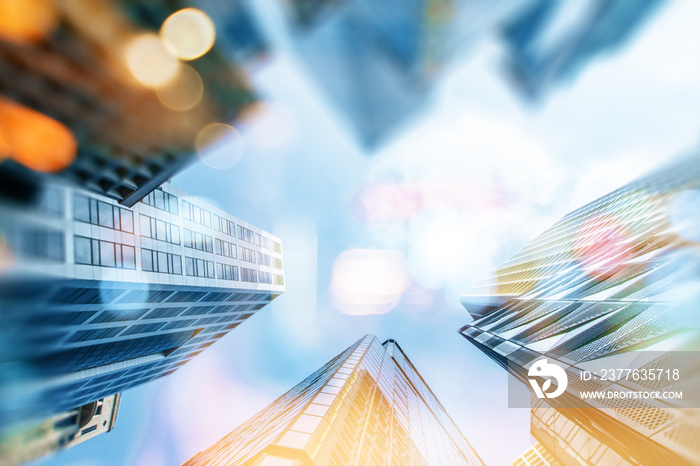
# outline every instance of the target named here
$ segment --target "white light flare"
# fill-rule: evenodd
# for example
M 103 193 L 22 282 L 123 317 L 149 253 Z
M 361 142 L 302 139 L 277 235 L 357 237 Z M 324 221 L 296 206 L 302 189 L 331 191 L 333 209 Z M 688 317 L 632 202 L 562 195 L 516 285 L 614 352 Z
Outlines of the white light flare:
M 348 315 L 364 315 L 383 314 L 388 312 L 398 305 L 403 294 L 411 284 L 403 255 L 399 251 L 388 250 L 352 249 L 342 252 L 336 259 L 333 265 L 331 284 L 331 295 L 333 303 L 337 310 Z

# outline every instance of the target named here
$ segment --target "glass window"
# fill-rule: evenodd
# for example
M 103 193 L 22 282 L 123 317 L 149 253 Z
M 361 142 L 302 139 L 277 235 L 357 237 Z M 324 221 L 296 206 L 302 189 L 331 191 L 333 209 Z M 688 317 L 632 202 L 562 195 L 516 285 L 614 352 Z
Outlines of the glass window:
M 99 225 L 109 228 L 114 228 L 112 207 L 111 205 L 103 202 L 98 202 L 99 216 Z
M 180 244 L 180 242 L 179 227 L 175 225 L 170 225 L 171 235 L 171 242 L 175 244 Z
M 116 264 L 115 259 L 115 245 L 116 244 L 104 241 L 100 241 L 100 265 L 110 267 L 115 267 Z
M 77 236 L 74 239 L 75 263 L 80 264 L 92 264 L 91 245 L 91 240 L 88 238 Z
M 195 275 L 194 268 L 194 259 L 192 258 L 186 257 L 185 261 L 186 269 L 186 274 L 190 276 L 194 276 Z
M 169 271 L 167 254 L 164 252 L 158 252 L 157 254 L 158 258 L 158 262 L 157 271 L 162 272 L 167 272 Z
M 121 230 L 120 212 L 121 208 L 113 208 L 113 224 L 115 229 Z
M 136 269 L 135 258 L 135 248 L 131 246 L 122 245 L 122 255 L 123 267 L 129 269 Z
M 188 247 L 192 247 L 192 233 L 190 230 L 186 229 L 184 229 L 184 246 Z
M 189 202 L 183 200 L 182 202 L 183 208 L 183 217 L 187 219 L 191 220 L 190 203 L 187 203 Z
M 133 225 L 133 216 L 132 212 L 125 209 L 119 209 L 121 217 L 121 229 L 126 232 L 132 233 L 134 232 Z
M 92 245 L 92 261 L 91 263 L 95 265 L 99 265 L 100 264 L 99 241 L 95 239 L 91 239 Z
M 176 274 L 181 275 L 182 273 L 181 261 L 181 257 L 178 255 L 172 255 L 173 265 L 173 273 Z
M 161 210 L 165 210 L 165 194 L 163 191 L 159 190 L 155 190 L 154 192 L 155 198 L 155 207 Z
M 160 220 L 156 220 L 156 233 L 155 237 L 160 240 L 165 241 L 167 240 L 166 231 L 166 223 Z
M 152 252 L 152 251 L 146 249 L 142 249 L 142 270 L 147 271 L 154 271 L 153 265 Z
M 177 215 L 179 215 L 178 204 L 178 200 L 177 196 L 169 195 L 169 209 L 170 213 Z
M 206 261 L 207 267 L 207 277 L 212 278 L 214 278 L 214 266 L 213 262 L 209 261 Z
M 77 220 L 89 223 L 90 221 L 90 205 L 89 199 L 83 196 L 75 195 L 74 198 L 74 218 Z
M 97 224 L 98 215 L 97 214 L 97 201 L 91 199 L 89 202 L 90 214 L 90 223 Z
M 151 237 L 150 219 L 151 218 L 143 215 L 140 215 L 140 232 L 142 236 Z

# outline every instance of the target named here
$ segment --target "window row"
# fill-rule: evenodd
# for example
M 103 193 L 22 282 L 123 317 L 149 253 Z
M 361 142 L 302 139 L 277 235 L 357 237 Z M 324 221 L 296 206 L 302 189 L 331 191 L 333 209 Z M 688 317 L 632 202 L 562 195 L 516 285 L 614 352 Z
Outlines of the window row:
M 258 252 L 257 254 L 258 258 L 258 263 L 262 265 L 270 267 L 271 265 L 271 258 L 269 255 L 262 253 Z
M 171 194 L 165 192 L 160 189 L 156 189 L 142 199 L 143 203 L 175 215 L 179 215 L 178 202 L 178 198 Z
M 252 250 L 242 247 L 239 246 L 239 255 L 240 259 L 247 262 L 256 263 L 256 252 Z
M 183 243 L 185 247 L 191 248 L 203 251 L 209 252 L 213 252 L 213 245 L 211 237 L 198 232 L 194 232 L 190 230 L 185 228 L 184 231 L 184 236 Z
M 64 248 L 64 234 L 59 231 L 52 231 L 44 229 L 28 229 L 21 232 L 17 238 L 17 248 L 21 255 L 28 258 L 45 259 L 57 261 L 63 261 L 65 257 Z
M 227 280 L 239 280 L 238 273 L 238 267 L 230 265 L 222 264 L 217 264 L 217 278 Z
M 140 217 L 140 230 L 141 236 L 147 237 L 175 244 L 180 244 L 180 233 L 179 226 L 141 214 Z
M 245 268 L 241 268 L 241 281 L 256 283 L 258 283 L 258 274 L 256 270 Z
M 258 273 L 259 277 L 259 282 L 262 283 L 267 284 L 271 284 L 272 282 L 272 275 L 268 272 L 259 271 Z
M 217 255 L 221 255 L 232 258 L 237 258 L 236 249 L 236 245 L 219 239 L 215 239 L 215 252 Z
M 236 224 L 233 222 L 217 215 L 212 213 L 213 219 L 213 228 L 218 231 L 225 233 L 234 237 L 236 233 Z
M 130 233 L 134 233 L 133 224 L 133 215 L 130 210 L 116 206 L 100 201 L 80 195 L 74 195 L 74 219 L 80 221 Z
M 214 263 L 210 261 L 188 257 L 185 258 L 186 273 L 188 276 L 192 276 L 208 278 L 215 278 L 214 273 Z
M 75 258 L 75 263 L 80 264 L 97 265 L 107 267 L 122 268 L 136 270 L 135 253 L 135 248 L 131 246 L 88 238 L 80 236 L 75 236 L 74 240 Z
M 180 255 L 146 249 L 141 249 L 142 263 L 142 270 L 147 271 L 171 274 L 180 275 L 182 274 L 182 268 L 181 257 Z
M 238 239 L 254 244 L 255 242 L 255 233 L 251 230 L 244 227 L 240 225 L 237 225 L 238 237 Z
M 208 211 L 197 206 L 193 204 L 183 200 L 182 202 L 183 206 L 183 216 L 184 218 L 208 227 L 211 227 L 211 215 Z

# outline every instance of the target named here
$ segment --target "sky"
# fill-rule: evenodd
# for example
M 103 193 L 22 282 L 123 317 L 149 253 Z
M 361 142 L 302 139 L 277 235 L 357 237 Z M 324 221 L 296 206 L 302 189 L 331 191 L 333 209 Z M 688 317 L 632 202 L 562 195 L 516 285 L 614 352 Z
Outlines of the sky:
M 425 109 L 371 157 L 361 151 L 345 124 L 290 49 L 274 0 L 255 3 L 266 12 L 265 28 L 274 40 L 275 51 L 251 77 L 264 103 L 257 117 L 238 126 L 239 135 L 229 149 L 241 157 L 230 169 L 215 169 L 199 161 L 174 178 L 173 184 L 283 239 L 286 292 L 176 373 L 124 393 L 115 430 L 39 463 L 48 466 L 178 465 L 211 445 L 365 334 L 397 340 L 466 437 L 488 465 L 507 464 L 529 447 L 529 410 L 507 407 L 507 374 L 457 333 L 470 319 L 458 297 L 566 213 L 695 148 L 700 126 L 700 64 L 692 48 L 700 41 L 700 4 L 689 0 L 670 2 L 623 51 L 593 61 L 574 83 L 554 90 L 541 105 L 525 104 L 509 86 L 502 73 L 503 50 L 494 38 L 486 38 L 442 75 Z M 421 193 L 428 202 L 418 205 L 406 201 L 408 193 Z

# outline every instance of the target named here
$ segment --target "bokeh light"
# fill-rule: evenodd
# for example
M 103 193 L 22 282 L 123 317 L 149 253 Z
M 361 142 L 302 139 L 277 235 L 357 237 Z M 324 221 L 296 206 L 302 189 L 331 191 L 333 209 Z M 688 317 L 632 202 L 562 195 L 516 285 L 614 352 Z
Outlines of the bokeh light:
M 685 190 L 676 194 L 671 201 L 669 209 L 669 219 L 673 230 L 676 234 L 684 239 L 694 242 L 700 242 L 700 191 L 696 190 Z
M 399 303 L 403 294 L 411 284 L 403 255 L 397 251 L 389 250 L 373 250 L 356 249 L 343 251 L 334 261 L 330 288 L 334 306 L 342 313 L 350 315 L 359 315 L 382 314 L 390 311 Z
M 211 168 L 221 170 L 229 168 L 236 164 L 243 157 L 243 142 L 242 138 L 236 129 L 229 125 L 221 123 L 212 123 L 202 128 L 198 133 L 195 140 L 195 148 L 198 155 L 203 163 Z
M 163 41 L 171 52 L 182 60 L 191 60 L 200 57 L 210 50 L 214 43 L 216 34 L 214 24 L 207 14 L 202 11 L 195 8 L 185 8 L 174 13 L 165 20 L 161 28 L 160 34 Z
M 0 0 L 0 39 L 18 43 L 31 43 L 43 39 L 54 31 L 58 23 L 59 15 L 52 0 Z
M 29 108 L 6 99 L 0 98 L 0 124 L 3 134 L 0 138 L 0 154 L 3 150 L 4 145 L 9 152 L 9 156 L 17 162 L 35 171 L 48 172 L 56 172 L 65 169 L 74 161 L 77 154 L 77 141 L 69 129 L 59 122 Z
M 141 84 L 151 87 L 157 87 L 166 85 L 176 77 L 180 68 L 180 63 L 176 57 L 172 54 L 156 34 L 144 34 L 133 39 L 128 45 L 126 49 L 126 62 L 129 69 L 133 75 Z
M 202 98 L 204 90 L 203 82 L 198 72 L 190 66 L 182 65 L 176 77 L 164 86 L 156 88 L 156 92 L 159 99 L 163 105 L 172 110 L 179 111 L 186 111 L 191 109 L 198 105 Z

